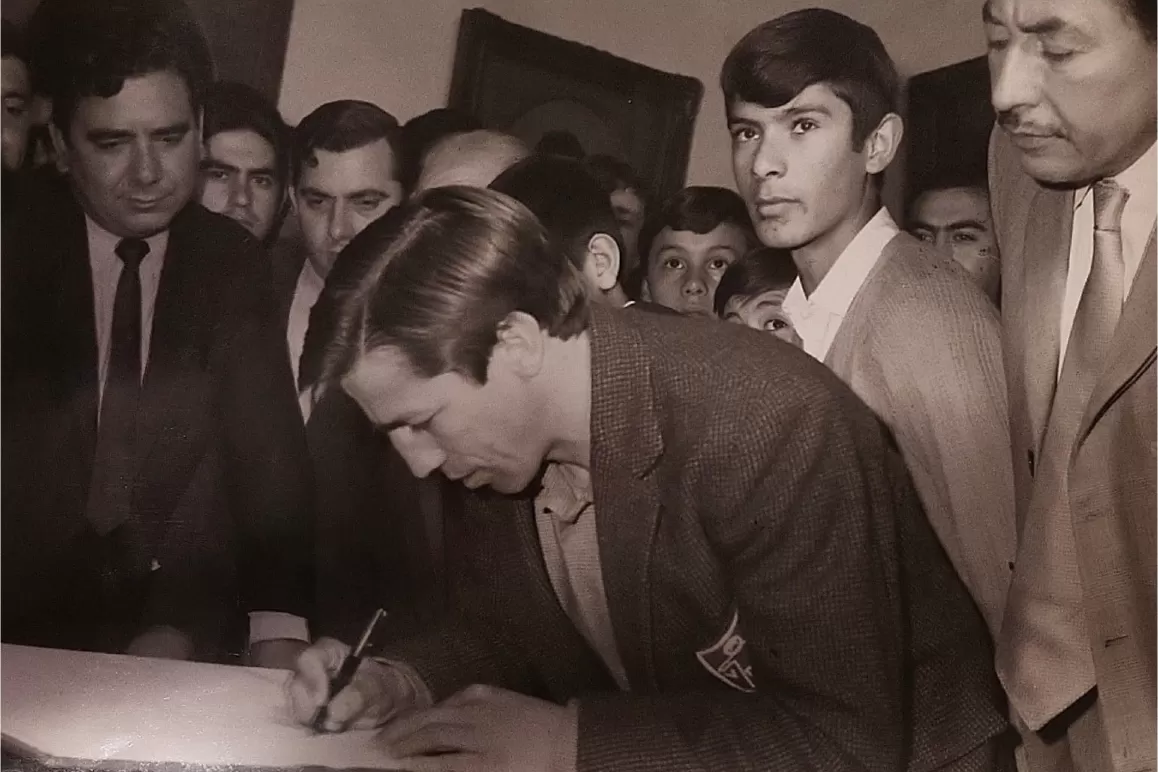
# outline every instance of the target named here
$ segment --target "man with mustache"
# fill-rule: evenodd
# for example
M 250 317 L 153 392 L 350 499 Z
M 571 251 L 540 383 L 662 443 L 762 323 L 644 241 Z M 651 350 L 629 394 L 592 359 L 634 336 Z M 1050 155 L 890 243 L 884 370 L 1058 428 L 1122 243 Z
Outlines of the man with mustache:
M 3 641 L 17 643 L 180 659 L 220 660 L 245 648 L 243 630 L 248 624 L 248 655 L 254 664 L 286 665 L 284 645 L 309 593 L 309 468 L 284 347 L 277 347 L 267 263 L 242 227 L 191 202 L 198 176 L 201 102 L 212 71 L 207 45 L 188 9 L 178 2 L 111 1 L 94 5 L 52 3 L 54 70 L 46 76 L 53 105 L 51 136 L 68 176 L 35 193 L 12 221 L 5 220 L 3 275 Z
M 732 139 L 734 176 L 763 244 L 790 250 L 800 276 L 782 303 L 807 352 L 831 367 L 892 429 L 933 527 L 994 633 L 1000 621 L 1012 557 L 1013 487 L 998 318 L 992 305 L 959 265 L 899 230 L 880 200 L 881 179 L 901 141 L 902 123 L 896 112 L 898 75 L 878 36 L 870 28 L 829 10 L 810 9 L 791 13 L 754 28 L 730 53 L 720 74 Z
M 1022 737 L 1018 763 L 1023 770 L 1141 770 L 1155 766 L 1155 340 L 1156 84 L 1155 3 L 1151 0 L 988 0 L 983 9 L 995 110 L 1000 126 L 991 139 L 990 186 L 996 236 L 1002 253 L 1003 313 L 1017 499 L 1018 543 L 1009 599 L 997 644 L 997 667 Z

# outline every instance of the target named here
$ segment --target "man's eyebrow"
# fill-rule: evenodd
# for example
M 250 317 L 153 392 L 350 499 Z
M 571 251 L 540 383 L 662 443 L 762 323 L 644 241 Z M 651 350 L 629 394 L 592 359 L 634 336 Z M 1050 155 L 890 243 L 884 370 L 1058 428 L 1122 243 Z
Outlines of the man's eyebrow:
M 342 198 L 352 199 L 369 196 L 389 197 L 389 192 L 380 189 L 372 188 L 365 188 L 345 194 Z
M 307 186 L 300 189 L 300 194 L 310 196 L 329 199 L 333 199 L 336 197 L 316 188 Z
M 158 128 L 150 131 L 150 136 L 156 137 L 161 136 L 165 136 L 177 134 L 185 134 L 189 132 L 191 128 L 191 124 L 185 121 Z
M 235 173 L 241 171 L 240 168 L 232 164 L 210 157 L 202 160 L 201 167 L 203 170 L 216 169 Z
M 953 230 L 960 229 L 965 229 L 986 230 L 986 225 L 983 221 L 972 219 L 968 219 L 966 220 L 954 221 L 948 224 L 948 228 Z
M 802 104 L 794 105 L 785 109 L 784 117 L 794 117 L 808 113 L 817 113 L 829 117 L 833 116 L 831 111 L 826 105 L 803 103 Z
M 91 142 L 109 141 L 114 140 L 129 139 L 135 135 L 129 131 L 117 129 L 103 129 L 97 128 L 86 131 L 85 138 Z
M 778 308 L 782 306 L 782 302 L 769 299 L 765 299 L 758 302 L 755 309 L 761 309 L 769 307 L 776 307 Z

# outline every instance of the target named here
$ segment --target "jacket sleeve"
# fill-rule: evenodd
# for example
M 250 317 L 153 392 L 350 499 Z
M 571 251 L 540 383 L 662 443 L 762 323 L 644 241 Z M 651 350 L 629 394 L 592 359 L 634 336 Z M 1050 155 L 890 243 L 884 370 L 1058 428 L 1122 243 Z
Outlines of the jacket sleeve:
M 954 283 L 933 280 L 926 283 L 874 338 L 874 345 L 887 345 L 893 350 L 876 358 L 882 390 L 894 406 L 889 419 L 929 519 L 957 571 L 984 616 L 992 635 L 1000 628 L 1016 542 L 1015 499 L 1006 388 L 999 323 L 996 312 L 980 292 L 966 291 Z
M 280 611 L 308 617 L 312 610 L 313 578 L 313 482 L 305 435 L 285 345 L 275 319 L 268 262 L 248 238 L 232 258 L 241 267 L 225 291 L 233 293 L 225 317 L 227 328 L 221 331 L 221 372 L 218 395 L 218 410 L 224 446 L 226 490 L 238 538 L 238 582 L 241 611 Z

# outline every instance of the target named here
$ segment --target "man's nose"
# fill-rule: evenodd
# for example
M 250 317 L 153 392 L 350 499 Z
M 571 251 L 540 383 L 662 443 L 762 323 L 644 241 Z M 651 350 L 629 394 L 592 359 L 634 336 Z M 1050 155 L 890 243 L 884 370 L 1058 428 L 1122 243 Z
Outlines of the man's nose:
M 132 163 L 133 179 L 139 184 L 145 186 L 156 183 L 161 177 L 161 163 L 153 144 L 145 142 L 136 146 Z
M 787 169 L 784 155 L 774 137 L 766 134 L 761 140 L 753 159 L 752 170 L 753 175 L 758 178 L 775 177 L 782 177 Z
M 332 242 L 341 243 L 349 240 L 357 233 L 353 220 L 352 212 L 340 202 L 336 202 L 332 210 L 329 225 L 329 236 Z
M 238 178 L 231 182 L 229 202 L 233 207 L 245 207 L 249 206 L 252 200 L 250 189 L 250 183 L 244 179 Z
M 1007 48 L 990 54 L 989 59 L 991 79 L 991 101 L 996 112 L 1000 114 L 1006 114 L 1037 104 L 1042 74 L 1039 61 L 1011 41 Z
M 420 434 L 406 427 L 392 431 L 389 436 L 392 443 L 407 464 L 414 476 L 418 478 L 424 478 L 437 469 L 446 461 L 446 455 L 436 443 L 426 435 Z

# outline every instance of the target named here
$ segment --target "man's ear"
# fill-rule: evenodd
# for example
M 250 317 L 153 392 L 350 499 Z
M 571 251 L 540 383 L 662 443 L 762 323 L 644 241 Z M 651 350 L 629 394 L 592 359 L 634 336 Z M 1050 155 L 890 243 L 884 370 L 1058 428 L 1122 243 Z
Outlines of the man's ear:
M 49 133 L 53 146 L 57 169 L 62 173 L 67 173 L 69 168 L 68 160 L 69 158 L 69 147 L 66 139 L 56 124 L 50 120 L 47 125 Z
M 606 233 L 596 233 L 590 239 L 587 245 L 587 260 L 594 268 L 594 272 L 598 288 L 605 293 L 617 285 L 621 258 L 620 249 L 614 238 Z
M 525 378 L 533 377 L 542 369 L 544 359 L 547 333 L 532 315 L 520 311 L 512 311 L 497 326 L 497 339 L 491 358 L 491 366 L 500 365 Z
M 866 171 L 870 174 L 877 174 L 884 171 L 894 159 L 899 149 L 904 131 L 903 121 L 896 113 L 888 113 L 883 117 L 878 125 L 865 140 L 864 148 Z

